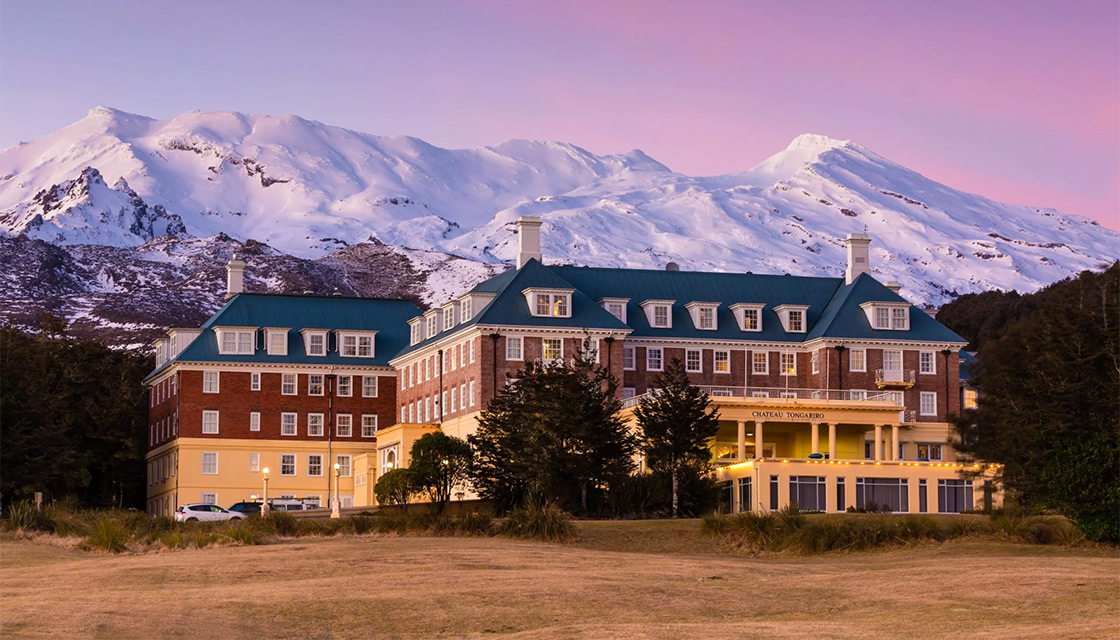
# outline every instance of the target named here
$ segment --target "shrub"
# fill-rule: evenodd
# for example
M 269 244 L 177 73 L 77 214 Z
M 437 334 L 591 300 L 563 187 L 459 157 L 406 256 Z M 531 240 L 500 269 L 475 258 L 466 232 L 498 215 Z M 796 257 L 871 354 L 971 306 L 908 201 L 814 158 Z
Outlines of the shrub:
M 230 524 L 223 533 L 232 541 L 245 545 L 255 545 L 259 543 L 260 533 L 256 528 L 246 523 L 236 522 Z
M 5 527 L 11 530 L 21 530 L 25 531 L 42 530 L 46 529 L 44 520 L 41 514 L 30 500 L 21 500 L 9 504 L 7 511 L 7 517 L 4 523 Z
M 118 553 L 126 550 L 127 545 L 131 538 L 130 533 L 124 525 L 114 520 L 104 519 L 97 522 L 87 539 L 86 544 L 89 548 L 100 549 L 112 553 Z
M 373 518 L 367 515 L 358 515 L 346 519 L 345 524 L 347 531 L 359 535 L 366 534 L 373 530 L 374 526 Z
M 409 501 L 417 491 L 413 478 L 412 472 L 406 468 L 393 469 L 379 477 L 374 488 L 376 498 L 379 504 L 399 507 L 403 510 L 407 510 Z
M 486 536 L 491 535 L 493 526 L 493 518 L 491 514 L 487 512 L 471 512 L 459 517 L 457 522 L 458 528 L 458 533 L 469 536 Z
M 502 535 L 543 541 L 562 542 L 574 541 L 577 537 L 570 516 L 554 503 L 543 504 L 531 503 L 524 507 L 513 511 L 499 525 L 498 530 Z
M 298 524 L 296 519 L 290 514 L 283 512 L 272 512 L 267 518 L 275 534 L 280 536 L 291 537 L 298 535 Z

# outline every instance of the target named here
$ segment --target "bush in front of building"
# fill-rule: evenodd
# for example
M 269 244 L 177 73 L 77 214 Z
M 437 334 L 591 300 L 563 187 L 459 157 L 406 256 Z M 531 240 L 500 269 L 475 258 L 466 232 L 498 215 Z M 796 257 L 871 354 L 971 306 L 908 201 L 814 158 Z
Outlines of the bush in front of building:
M 413 490 L 424 495 L 436 514 L 442 515 L 455 487 L 463 486 L 466 482 L 473 457 L 473 453 L 469 445 L 461 439 L 446 435 L 442 432 L 432 432 L 424 435 L 415 442 L 410 451 L 409 480 Z
M 397 468 L 389 471 L 379 477 L 374 488 L 374 493 L 379 504 L 396 507 L 403 511 L 407 511 L 409 502 L 416 493 L 416 486 L 413 480 L 413 475 L 411 470 L 407 468 Z

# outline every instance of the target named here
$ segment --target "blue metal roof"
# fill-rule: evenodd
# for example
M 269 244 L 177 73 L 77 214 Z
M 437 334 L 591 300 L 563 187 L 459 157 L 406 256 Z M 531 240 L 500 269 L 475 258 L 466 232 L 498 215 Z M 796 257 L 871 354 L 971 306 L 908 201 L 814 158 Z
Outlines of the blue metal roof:
M 242 293 L 232 298 L 202 326 L 203 332 L 171 361 L 153 371 L 152 375 L 174 362 L 206 362 L 300 364 L 331 366 L 387 366 L 390 359 L 408 344 L 409 334 L 408 320 L 420 312 L 412 302 L 404 300 Z M 216 334 L 208 329 L 224 326 L 269 328 L 288 328 L 288 354 L 283 356 L 268 354 L 258 335 L 255 354 L 235 355 L 219 354 Z M 323 356 L 308 356 L 305 351 L 301 329 L 376 331 L 373 358 L 342 357 L 335 348 Z
M 866 273 L 861 275 L 850 285 L 842 283 L 817 323 L 812 328 L 806 338 L 893 339 L 902 339 L 956 343 L 967 343 L 964 339 L 912 304 L 909 309 L 910 330 L 906 331 L 873 329 L 860 305 L 869 302 L 909 302 Z
M 969 382 L 974 378 L 979 361 L 977 357 L 976 352 L 972 352 L 961 350 L 959 354 L 959 377 L 962 382 Z

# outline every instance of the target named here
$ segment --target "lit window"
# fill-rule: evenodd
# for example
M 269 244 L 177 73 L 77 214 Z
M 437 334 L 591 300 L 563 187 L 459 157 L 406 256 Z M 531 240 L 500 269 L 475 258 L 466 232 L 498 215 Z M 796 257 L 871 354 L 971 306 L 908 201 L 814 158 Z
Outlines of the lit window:
M 752 352 L 752 374 L 768 375 L 768 368 L 769 356 L 768 352 L 756 352 Z
M 361 436 L 364 438 L 368 438 L 375 437 L 376 435 L 378 423 L 377 422 L 377 414 L 362 414 L 362 431 Z
M 562 339 L 555 339 L 545 338 L 542 342 L 542 357 L 545 363 L 551 363 L 561 361 L 563 356 Z
M 282 436 L 297 436 L 297 413 L 281 413 L 281 430 L 280 432 Z
M 647 371 L 662 371 L 663 355 L 663 350 L 660 348 L 647 348 Z
M 215 371 L 206 371 L 203 375 L 203 393 L 219 393 L 219 372 Z
M 506 360 L 523 360 L 523 339 L 520 337 L 510 336 L 506 338 Z
M 202 434 L 218 434 L 219 430 L 219 415 L 218 411 L 203 411 L 202 416 Z
M 550 305 L 550 295 L 546 294 L 535 294 L 535 300 L 536 310 L 535 315 L 540 316 L 545 316 L 549 315 Z
M 863 349 L 852 349 L 850 352 L 850 371 L 861 372 L 866 371 L 866 351 Z
M 936 374 L 936 361 L 934 352 L 924 352 L 920 352 L 920 373 L 925 374 Z
M 218 472 L 218 452 L 202 452 L 202 474 L 207 475 L 216 475 Z
M 308 436 L 323 436 L 324 432 L 324 414 L 320 413 L 308 413 L 308 425 L 307 432 Z
M 714 359 L 713 370 L 717 373 L 730 373 L 730 352 L 725 350 L 718 350 L 714 352 Z
M 699 328 L 702 329 L 715 329 L 715 308 L 704 307 L 699 309 L 698 308 Z
M 933 443 L 919 443 L 917 446 L 917 458 L 929 461 L 938 461 L 942 460 L 942 445 Z
M 936 405 L 937 403 L 936 392 L 920 392 L 920 405 L 919 407 L 921 416 L 935 416 L 937 413 Z
M 260 412 L 250 412 L 250 431 L 260 431 Z
M 690 350 L 686 350 L 686 371 L 691 372 L 702 372 L 701 355 L 701 350 Z
M 790 332 L 800 332 L 804 331 L 804 312 L 799 310 L 789 310 L 789 328 Z
M 796 375 L 796 354 L 785 352 L 780 353 L 780 371 L 782 375 Z
M 743 330 L 750 331 L 758 331 L 760 328 L 760 309 L 744 309 L 743 320 Z
M 324 395 L 324 374 L 308 374 L 308 394 L 314 396 L 320 396 Z
M 963 403 L 965 409 L 974 409 L 978 408 L 978 393 L 976 389 L 966 388 L 963 395 Z
M 569 293 L 532 293 L 532 307 L 533 315 L 541 317 L 569 317 Z
M 635 348 L 632 346 L 623 346 L 623 370 L 635 370 L 636 366 L 635 361 Z
M 296 476 L 296 454 L 281 454 L 281 476 Z
M 338 455 L 336 458 L 336 462 L 339 466 L 338 475 L 341 477 L 350 477 L 351 473 L 351 455 Z
M 378 380 L 377 376 L 362 376 L 362 397 L 378 397 L 378 388 L 377 384 Z
M 339 437 L 352 437 L 352 418 L 351 414 L 337 414 L 337 422 L 336 435 Z
M 308 464 L 307 476 L 322 476 L 322 454 L 309 454 L 307 458 Z

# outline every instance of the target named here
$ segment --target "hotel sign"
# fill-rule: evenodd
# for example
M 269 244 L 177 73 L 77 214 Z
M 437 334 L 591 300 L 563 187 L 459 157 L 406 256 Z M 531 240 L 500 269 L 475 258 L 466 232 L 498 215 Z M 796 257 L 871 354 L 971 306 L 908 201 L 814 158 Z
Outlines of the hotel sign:
M 826 415 L 824 412 L 796 411 L 760 411 L 752 411 L 752 417 L 755 419 L 766 419 L 788 421 L 803 421 L 824 420 Z

